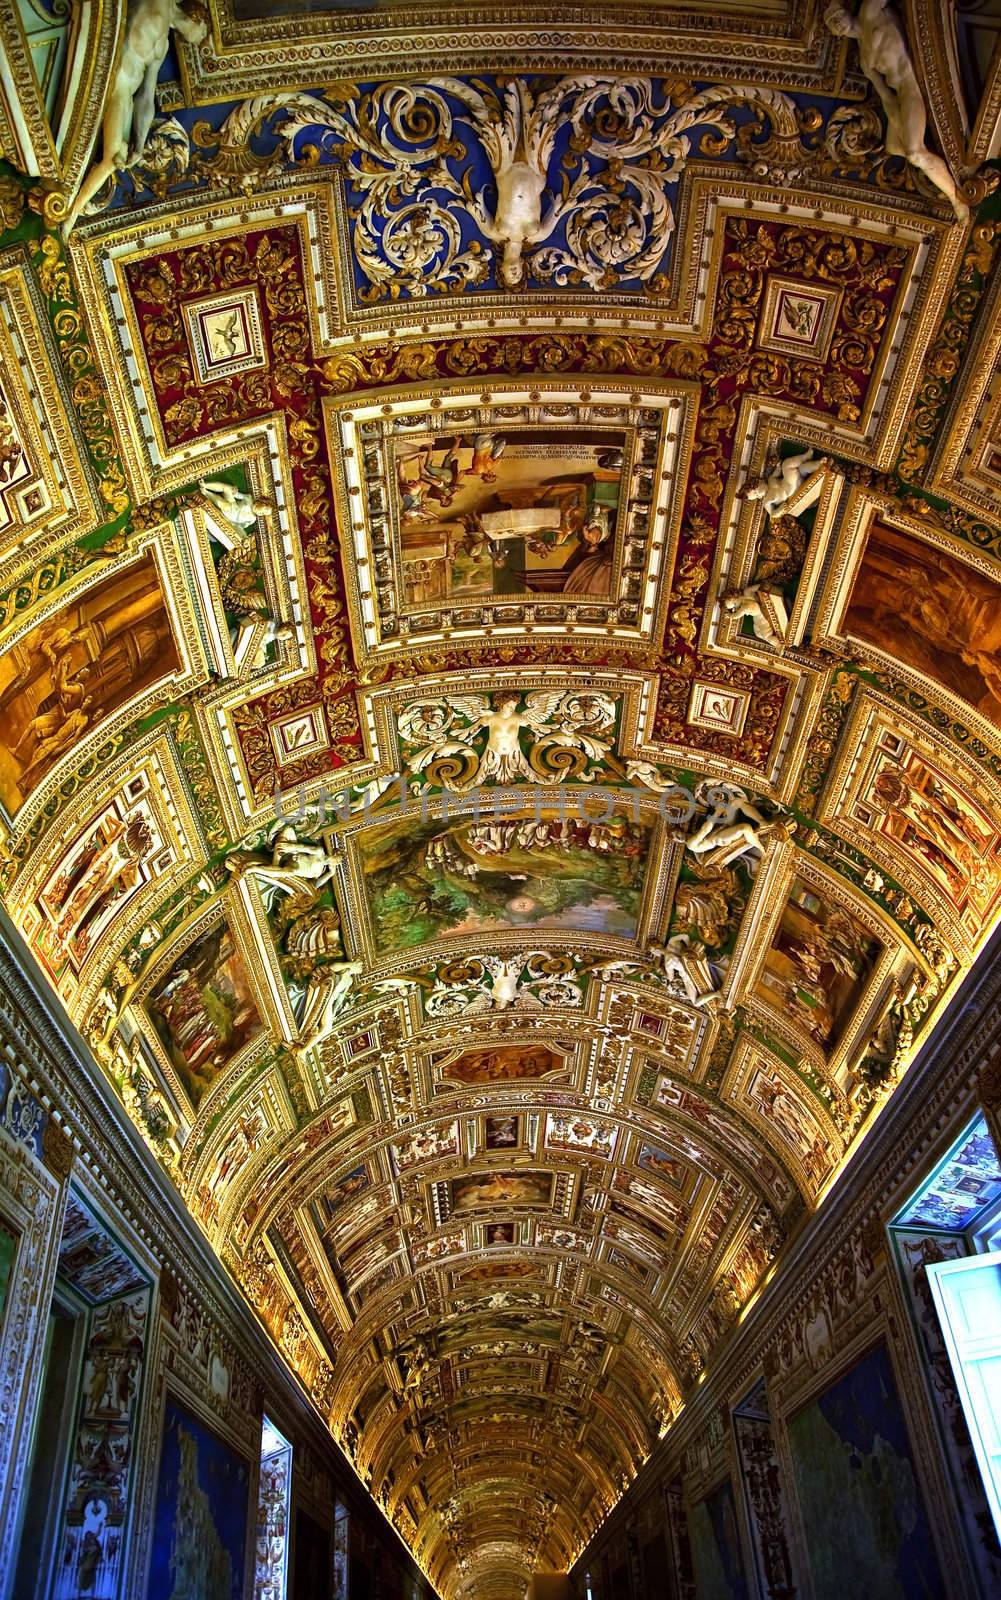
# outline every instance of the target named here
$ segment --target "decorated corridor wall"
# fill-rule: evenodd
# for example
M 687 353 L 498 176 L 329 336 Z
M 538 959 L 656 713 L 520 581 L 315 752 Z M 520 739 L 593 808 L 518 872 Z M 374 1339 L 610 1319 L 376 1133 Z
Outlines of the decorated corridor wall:
M 1001 979 L 996 940 L 960 996 L 953 1027 L 941 1029 L 916 1062 L 912 1081 L 832 1195 L 826 1214 L 813 1219 L 748 1316 L 736 1325 L 722 1360 L 573 1568 L 573 1593 L 585 1600 L 837 1600 L 863 1579 L 868 1600 L 988 1600 L 1001 1591 L 1001 1553 L 927 1283 L 927 1266 L 971 1250 L 963 1228 L 985 1196 L 996 1207 L 1001 1157 Z M 962 1215 L 947 1205 L 946 1170 L 957 1176 L 968 1210 Z
M 230 1600 L 340 1600 L 378 1594 L 381 1600 L 421 1600 L 432 1593 L 388 1523 L 294 1386 L 217 1263 L 185 1223 L 183 1210 L 124 1115 L 96 1082 L 85 1048 L 51 998 L 35 988 L 18 961 L 19 938 L 4 918 L 0 933 L 0 1402 L 0 1594 L 132 1600 L 178 1594 L 210 1594 Z M 287 1533 L 287 1588 L 276 1586 L 280 1559 L 258 1524 L 258 1481 L 264 1411 L 293 1443 L 293 1473 L 269 1526 Z M 74 1330 L 62 1359 L 57 1324 Z

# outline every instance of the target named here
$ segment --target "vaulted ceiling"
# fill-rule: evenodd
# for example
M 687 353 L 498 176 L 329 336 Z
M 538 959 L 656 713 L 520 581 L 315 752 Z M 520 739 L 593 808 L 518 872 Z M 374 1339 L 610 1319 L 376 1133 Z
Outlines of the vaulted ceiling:
M 850 41 L 831 36 L 814 1 L 559 6 L 278 7 L 225 0 L 205 40 L 170 53 L 143 157 L 104 185 L 64 241 L 59 227 L 85 172 L 125 15 L 111 3 L 78 35 L 26 4 L 6 28 L 0 191 L 0 782 L 4 903 L 146 1139 L 351 1459 L 444 1597 L 509 1600 L 536 1566 L 566 1567 L 628 1484 L 775 1267 L 786 1241 L 829 1192 L 997 921 L 1001 897 L 1001 308 L 997 12 L 908 1 L 904 18 L 936 145 L 962 180 L 967 226 L 925 177 L 884 148 L 884 116 Z

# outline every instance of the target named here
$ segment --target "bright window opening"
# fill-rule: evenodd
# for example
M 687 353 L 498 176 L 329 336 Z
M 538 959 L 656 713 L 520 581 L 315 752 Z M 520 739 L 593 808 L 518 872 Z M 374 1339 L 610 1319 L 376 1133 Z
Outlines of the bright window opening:
M 944 1338 L 996 1530 L 1001 1538 L 1001 1251 L 929 1264 L 927 1273 Z
M 348 1600 L 349 1592 L 349 1513 L 347 1505 L 339 1501 L 335 1505 L 334 1539 L 334 1559 L 333 1600 Z
M 291 1488 L 292 1447 L 266 1416 L 263 1421 L 257 1522 L 255 1600 L 286 1600 L 289 1533 L 289 1508 Z

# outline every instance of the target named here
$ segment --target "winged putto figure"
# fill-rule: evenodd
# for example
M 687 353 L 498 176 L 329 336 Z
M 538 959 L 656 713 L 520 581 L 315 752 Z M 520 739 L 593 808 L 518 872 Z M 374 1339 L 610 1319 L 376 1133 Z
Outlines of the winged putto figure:
M 600 691 L 539 690 L 523 695 L 509 690 L 492 695 L 475 693 L 443 696 L 440 700 L 414 702 L 399 717 L 399 733 L 409 771 L 455 792 L 464 792 L 480 783 L 510 784 L 519 781 L 557 783 L 569 776 L 578 781 L 591 781 L 611 748 L 616 719 L 616 701 Z

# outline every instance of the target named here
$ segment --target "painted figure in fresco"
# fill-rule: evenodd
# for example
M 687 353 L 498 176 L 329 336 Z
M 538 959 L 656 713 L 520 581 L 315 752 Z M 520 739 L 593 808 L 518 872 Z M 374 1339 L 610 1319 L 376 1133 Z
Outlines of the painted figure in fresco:
M 814 302 L 793 299 L 790 295 L 786 295 L 782 303 L 784 317 L 792 332 L 803 338 L 811 338 L 816 307 Z
M 563 590 L 566 594 L 610 595 L 613 569 L 613 542 L 609 523 L 605 515 L 594 515 L 585 520 L 580 530 L 582 552 L 577 560 L 569 567 Z
M 498 1116 L 487 1119 L 486 1132 L 487 1147 L 491 1149 L 500 1149 L 518 1146 L 518 1120 L 516 1116 Z
M 462 475 L 476 477 L 485 483 L 496 482 L 497 474 L 496 467 L 506 447 L 507 439 L 491 432 L 483 432 L 474 434 L 472 444 L 472 462 L 470 467 L 464 470 Z
M 609 433 L 600 441 L 578 439 L 570 447 L 564 429 L 519 429 L 504 435 L 485 428 L 483 432 L 453 436 L 450 445 L 435 436 L 415 437 L 410 445 L 401 445 L 395 460 L 395 500 L 399 509 L 406 604 L 423 606 L 458 596 L 517 593 L 609 596 L 615 569 L 617 511 L 622 483 L 624 452 Z
M 262 1032 L 264 1026 L 249 987 L 246 971 L 227 924 L 223 924 L 195 940 L 151 992 L 148 1003 L 151 1019 L 188 1095 L 195 1105 L 236 1054 Z
M 397 461 L 397 480 L 401 509 L 402 521 L 406 523 L 416 521 L 435 521 L 438 513 L 426 503 L 430 495 L 431 486 L 426 480 L 410 478 L 404 461 L 401 459 Z
M 798 879 L 794 881 L 773 942 L 766 956 L 758 988 L 763 997 L 780 1006 L 790 1020 L 802 1026 L 820 1045 L 826 1045 L 847 1018 L 876 959 L 878 942 L 838 905 L 815 894 Z
M 754 501 L 761 500 L 768 518 L 775 516 L 796 493 L 806 481 L 828 465 L 828 457 L 816 457 L 812 448 L 786 457 L 772 465 L 766 477 L 759 483 L 743 489 L 743 498 Z
M 57 931 L 62 941 L 104 901 L 110 900 L 125 887 L 130 876 L 135 875 L 140 859 L 152 846 L 152 835 L 144 817 L 134 816 L 126 823 L 109 825 L 108 836 L 102 847 L 97 850 L 70 896 L 60 918 Z
M 54 621 L 45 628 L 39 638 L 38 646 L 41 653 L 49 663 L 54 683 L 58 680 L 65 680 L 67 673 L 64 665 L 67 654 L 75 644 L 86 642 L 90 636 L 90 630 L 85 626 L 72 626 Z
M 428 446 L 418 451 L 417 460 L 420 480 L 428 485 L 427 493 L 445 507 L 451 503 L 460 476 L 459 453 L 462 443 L 461 435 L 453 439 L 451 446 L 440 466 L 434 463 L 432 449 Z
M 25 649 L 19 668 L 6 685 L 0 695 L 0 714 L 15 700 L 37 672 L 37 651 L 48 663 L 54 686 L 58 675 L 64 694 L 75 674 L 71 674 L 68 665 L 68 653 L 75 644 L 86 643 L 89 637 L 89 630 L 84 626 L 72 626 L 52 620 L 40 629 L 35 642 L 36 651 Z
M 200 480 L 198 487 L 230 531 L 228 538 L 224 529 L 217 529 L 216 536 L 227 549 L 232 549 L 250 538 L 260 519 L 272 516 L 275 508 L 270 500 L 241 491 L 228 482 Z
M 771 586 L 755 583 L 740 591 L 734 591 L 723 596 L 720 602 L 722 611 L 736 620 L 751 619 L 755 638 L 774 649 L 781 650 L 784 646 L 789 624 L 788 614 L 781 594 Z
M 951 801 L 944 788 L 933 778 L 923 791 L 908 780 L 899 768 L 884 767 L 877 775 L 872 790 L 873 802 L 910 825 L 913 839 L 933 852 L 935 861 L 954 874 L 954 864 L 958 863 L 967 879 L 976 880 L 983 866 L 981 856 L 990 841 L 976 827 L 972 819 Z
M 267 1132 L 263 1114 L 258 1107 L 250 1116 L 238 1114 L 237 1124 L 219 1152 L 212 1172 L 199 1193 L 201 1220 L 208 1226 L 218 1219 L 219 1208 L 228 1188 L 259 1148 Z
M 791 1094 L 777 1072 L 761 1070 L 755 1074 L 749 1095 L 759 1111 L 769 1120 L 775 1123 L 785 1137 L 794 1147 L 803 1151 L 809 1148 L 812 1131 L 797 1098 Z
M 867 1080 L 889 1081 L 900 1061 L 901 1051 L 900 1047 L 902 1016 L 899 988 L 897 989 L 892 1002 L 886 1009 L 868 1036 L 856 1071 Z
M 237 352 L 237 345 L 240 317 L 239 311 L 235 309 L 224 323 L 217 323 L 211 334 L 215 357 L 223 359 L 235 356 Z
M 134 165 L 142 158 L 155 113 L 155 91 L 159 71 L 166 57 L 172 29 L 190 43 L 200 43 L 208 33 L 208 12 L 197 0 L 130 0 L 117 71 L 102 115 L 102 157 L 90 170 L 75 197 L 63 227 L 63 236 L 67 238 L 81 213 L 118 168 Z
M 936 679 L 940 684 L 967 699 L 996 724 L 1001 725 L 1001 586 L 990 576 L 913 536 L 877 525 L 871 530 L 845 620 L 847 629 Z
M 13 481 L 15 475 L 26 462 L 24 449 L 12 424 L 9 413 L 1 396 L 0 398 L 0 485 L 5 485 Z
M 863 0 L 857 18 L 838 0 L 834 0 L 824 15 L 829 31 L 840 37 L 851 37 L 857 41 L 861 68 L 879 96 L 887 120 L 886 149 L 889 155 L 902 156 L 909 164 L 923 172 L 949 201 L 959 222 L 965 226 L 971 217 L 947 163 L 926 145 L 927 111 L 901 27 L 886 0 Z
M 160 581 L 152 557 L 148 555 L 92 586 L 72 604 L 25 634 L 0 660 L 0 748 L 0 794 L 8 811 L 15 811 L 61 759 L 106 716 L 158 678 L 180 666 Z
M 92 699 L 79 683 L 57 685 L 57 704 L 50 709 L 38 712 L 32 717 L 11 753 L 24 767 L 18 783 L 24 793 L 28 793 L 41 773 L 50 769 L 83 735 L 102 712 L 91 713 Z

